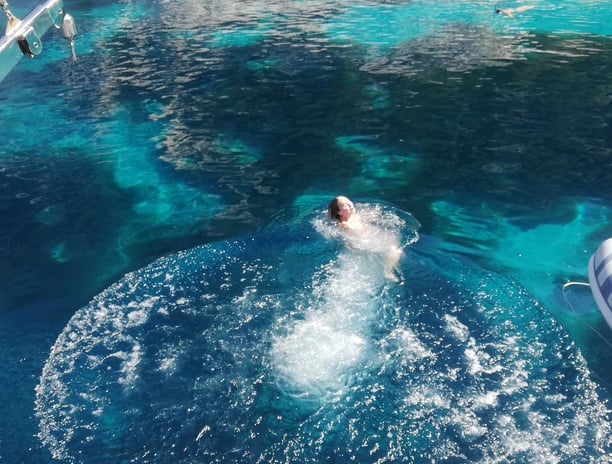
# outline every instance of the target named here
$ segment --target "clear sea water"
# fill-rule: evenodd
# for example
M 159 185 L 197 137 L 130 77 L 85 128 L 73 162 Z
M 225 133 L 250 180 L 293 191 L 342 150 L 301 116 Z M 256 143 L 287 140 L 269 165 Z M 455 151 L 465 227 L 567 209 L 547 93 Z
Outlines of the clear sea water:
M 80 29 L 76 40 L 77 64 L 71 64 L 68 44 L 53 30 L 43 38 L 44 53 L 33 60 L 23 60 L 0 85 L 0 326 L 1 372 L 0 463 L 209 463 L 214 462 L 609 463 L 611 454 L 612 334 L 585 287 L 561 288 L 568 281 L 587 282 L 587 259 L 612 232 L 612 4 L 599 1 L 498 2 L 500 7 L 534 6 L 511 17 L 494 14 L 495 1 L 222 1 L 64 1 Z M 369 237 L 348 241 L 324 220 L 325 205 L 335 194 L 348 194 L 375 229 Z M 389 243 L 402 247 L 398 283 L 384 277 L 384 248 Z M 22 17 L 37 3 L 11 1 L 11 11 Z

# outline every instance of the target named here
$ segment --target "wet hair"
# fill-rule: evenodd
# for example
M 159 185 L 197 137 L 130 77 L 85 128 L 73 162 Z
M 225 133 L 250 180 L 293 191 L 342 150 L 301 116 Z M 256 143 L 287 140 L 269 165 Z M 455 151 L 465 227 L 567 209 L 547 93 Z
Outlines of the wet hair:
M 339 201 L 338 197 L 335 197 L 328 205 L 328 215 L 330 219 L 335 220 L 340 220 L 338 203 Z

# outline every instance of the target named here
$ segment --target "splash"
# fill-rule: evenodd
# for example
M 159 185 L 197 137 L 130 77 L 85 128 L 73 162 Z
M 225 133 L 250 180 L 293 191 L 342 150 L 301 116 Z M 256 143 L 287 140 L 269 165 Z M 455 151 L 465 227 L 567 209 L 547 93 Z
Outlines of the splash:
M 309 397 L 335 394 L 347 387 L 372 349 L 369 333 L 373 322 L 385 307 L 394 303 L 386 290 L 390 284 L 387 263 L 390 253 L 401 253 L 402 248 L 417 241 L 416 220 L 410 223 L 389 211 L 384 212 L 380 205 L 364 204 L 358 206 L 363 226 L 358 232 L 344 230 L 335 224 L 318 217 L 312 222 L 315 228 L 327 241 L 337 241 L 344 245 L 333 257 L 316 272 L 310 286 L 311 294 L 302 296 L 304 309 L 299 315 L 299 319 L 291 319 L 281 327 L 282 334 L 274 337 L 272 348 L 272 359 L 285 388 L 297 395 Z M 411 231 L 401 243 L 405 228 Z
M 55 459 L 70 463 L 150 462 L 154 463 L 331 461 L 380 462 L 572 462 L 598 462 L 610 453 L 610 414 L 579 351 L 564 331 L 533 298 L 513 282 L 479 268 L 459 255 L 449 255 L 444 244 L 422 235 L 417 243 L 411 217 L 386 205 L 358 205 L 365 219 L 372 217 L 379 233 L 405 248 L 399 264 L 403 282 L 391 282 L 385 276 L 381 249 L 367 247 L 376 242 L 344 235 L 321 218 L 321 212 L 280 224 L 240 239 L 208 245 L 163 258 L 119 280 L 74 315 L 56 341 L 45 365 L 35 394 L 40 439 Z

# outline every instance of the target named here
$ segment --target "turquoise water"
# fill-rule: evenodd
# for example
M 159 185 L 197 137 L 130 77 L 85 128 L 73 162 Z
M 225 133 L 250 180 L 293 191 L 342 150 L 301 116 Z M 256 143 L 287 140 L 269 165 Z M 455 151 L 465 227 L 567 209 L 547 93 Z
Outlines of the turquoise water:
M 530 2 L 534 7 L 511 18 L 493 14 L 494 2 L 285 1 L 281 2 L 79 2 L 65 4 L 77 21 L 77 65 L 71 64 L 67 43 L 50 30 L 42 56 L 23 62 L 0 84 L 0 207 L 3 219 L 0 229 L 0 339 L 4 364 L 2 392 L 7 411 L 0 421 L 0 462 L 276 462 L 388 462 L 495 462 L 603 462 L 612 447 L 609 437 L 612 335 L 585 288 L 562 293 L 563 282 L 586 281 L 587 258 L 610 233 L 610 89 L 612 8 L 605 2 Z M 351 196 L 363 211 L 384 211 L 407 222 L 388 226 L 402 237 L 419 226 L 419 240 L 407 246 L 400 261 L 402 284 L 381 280 L 378 263 L 368 252 L 346 249 L 318 223 L 328 200 L 340 192 Z M 13 12 L 22 16 L 34 5 L 11 2 Z M 345 281 L 355 282 L 352 293 L 343 291 Z

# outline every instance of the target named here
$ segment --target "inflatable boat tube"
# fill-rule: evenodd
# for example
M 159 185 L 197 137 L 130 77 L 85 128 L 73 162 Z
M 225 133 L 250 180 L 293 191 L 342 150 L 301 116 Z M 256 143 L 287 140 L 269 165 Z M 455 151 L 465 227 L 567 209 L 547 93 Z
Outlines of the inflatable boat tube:
M 603 242 L 589 260 L 588 273 L 589 281 L 593 296 L 609 327 L 612 329 L 612 237 Z

